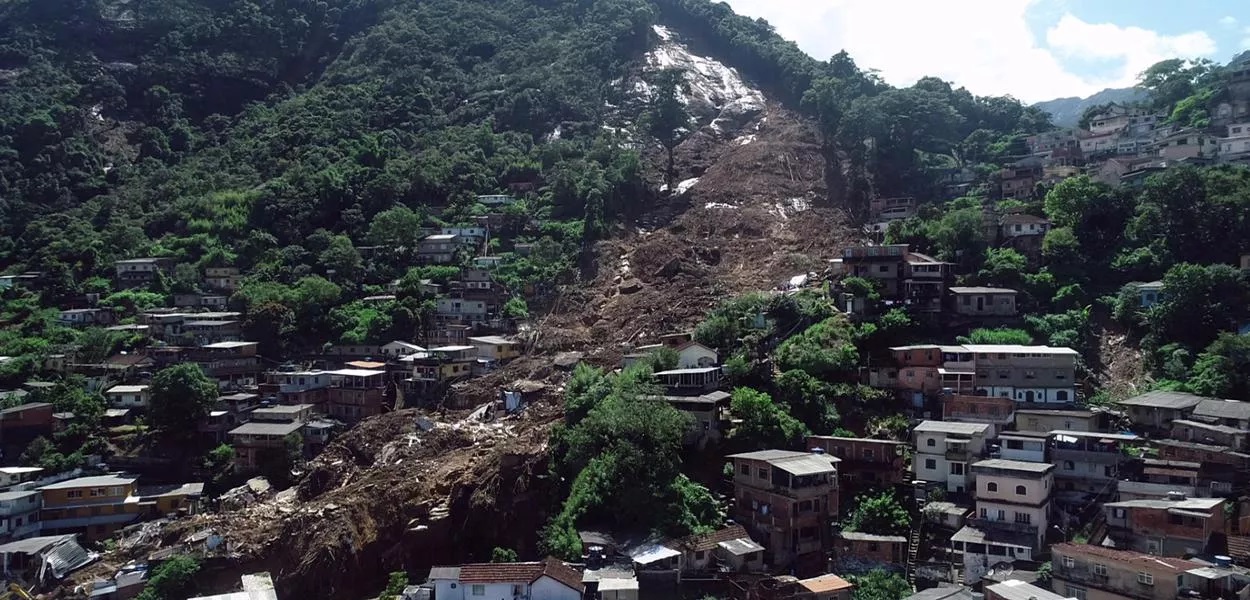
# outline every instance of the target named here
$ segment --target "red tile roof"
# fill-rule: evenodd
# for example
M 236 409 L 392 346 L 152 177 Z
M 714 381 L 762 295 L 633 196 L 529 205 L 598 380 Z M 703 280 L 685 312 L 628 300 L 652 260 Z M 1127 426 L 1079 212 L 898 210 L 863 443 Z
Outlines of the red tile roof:
M 851 583 L 834 574 L 827 574 L 821 576 L 798 581 L 799 585 L 812 593 L 816 594 L 841 590 L 853 587 Z
M 700 535 L 692 535 L 677 541 L 677 546 L 690 552 L 706 551 L 716 548 L 719 543 L 743 538 L 752 539 L 742 525 L 736 524 L 717 531 Z
M 459 581 L 464 584 L 481 583 L 530 583 L 545 575 L 566 586 L 578 591 L 583 591 L 582 574 L 557 559 L 549 557 L 541 562 L 496 563 L 479 563 L 462 565 L 459 569 Z
M 1201 564 L 1178 558 L 1174 558 L 1148 555 L 1144 553 L 1128 550 L 1121 550 L 1093 545 L 1070 543 L 1055 544 L 1051 546 L 1052 553 L 1060 554 L 1083 555 L 1094 556 L 1123 563 L 1154 566 L 1164 565 L 1176 570 L 1185 571 L 1202 566 Z

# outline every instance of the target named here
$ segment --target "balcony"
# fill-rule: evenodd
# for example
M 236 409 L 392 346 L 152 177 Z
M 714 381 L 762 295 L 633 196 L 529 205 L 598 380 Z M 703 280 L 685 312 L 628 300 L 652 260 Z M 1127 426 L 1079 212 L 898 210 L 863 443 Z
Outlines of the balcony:
M 945 458 L 948 460 L 962 462 L 967 462 L 971 457 L 971 453 L 966 448 L 960 449 L 948 447 L 945 453 Z

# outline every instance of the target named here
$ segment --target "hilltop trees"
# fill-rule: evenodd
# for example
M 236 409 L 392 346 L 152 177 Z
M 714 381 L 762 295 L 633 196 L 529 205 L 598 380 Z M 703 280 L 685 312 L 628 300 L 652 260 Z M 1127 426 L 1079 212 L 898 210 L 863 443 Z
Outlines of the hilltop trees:
M 149 418 L 153 426 L 171 435 L 193 433 L 199 420 L 206 415 L 218 397 L 218 388 L 217 383 L 207 377 L 196 363 L 181 363 L 161 370 L 152 377 L 150 388 L 151 398 L 149 412 Z
M 675 69 L 664 69 L 650 75 L 648 81 L 651 97 L 642 119 L 646 131 L 663 146 L 667 153 L 666 181 L 669 189 L 673 190 L 675 173 L 674 152 L 676 147 L 688 132 L 691 120 L 680 97 L 690 92 L 683 71 Z

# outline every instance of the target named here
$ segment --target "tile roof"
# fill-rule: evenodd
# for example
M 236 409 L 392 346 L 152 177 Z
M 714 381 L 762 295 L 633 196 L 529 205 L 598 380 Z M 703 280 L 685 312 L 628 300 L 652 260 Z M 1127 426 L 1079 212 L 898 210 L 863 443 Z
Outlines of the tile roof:
M 761 460 L 773 467 L 794 475 L 810 475 L 820 473 L 827 473 L 836 471 L 835 463 L 842 462 L 839 458 L 824 454 L 778 450 L 767 450 L 755 452 L 738 454 L 728 456 L 728 458 L 739 458 L 751 460 Z
M 853 588 L 851 583 L 834 574 L 826 574 L 820 576 L 808 579 L 800 580 L 798 584 L 810 592 L 818 594 Z
M 1120 562 L 1153 566 L 1158 565 L 1164 565 L 1179 571 L 1185 571 L 1201 565 L 1197 563 L 1178 558 L 1172 558 L 1150 555 L 1140 552 L 1116 549 L 1097 545 L 1069 543 L 1051 545 L 1052 552 L 1057 554 L 1094 556 Z
M 751 539 L 743 526 L 738 523 L 707 534 L 689 536 L 676 542 L 680 547 L 689 552 L 707 551 L 713 549 L 720 543 L 744 538 Z
M 545 575 L 570 588 L 579 592 L 583 590 L 582 577 L 579 572 L 553 557 L 549 557 L 540 562 L 506 563 L 479 563 L 463 565 L 458 568 L 458 580 L 463 584 L 470 583 L 503 583 L 518 582 L 531 583 Z M 442 575 L 450 574 L 453 567 L 434 567 L 432 574 L 437 570 Z

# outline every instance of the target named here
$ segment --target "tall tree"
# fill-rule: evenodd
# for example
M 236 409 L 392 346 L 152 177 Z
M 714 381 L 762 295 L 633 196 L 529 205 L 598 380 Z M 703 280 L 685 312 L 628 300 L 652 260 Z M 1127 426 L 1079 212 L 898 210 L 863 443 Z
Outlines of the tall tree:
M 200 419 L 207 415 L 219 395 L 219 389 L 216 382 L 208 378 L 196 363 L 181 363 L 159 371 L 153 376 L 150 388 L 151 394 L 151 405 L 149 411 L 149 419 L 154 427 L 171 434 L 193 433 Z
M 651 98 L 643 117 L 646 131 L 664 147 L 667 153 L 666 181 L 670 190 L 674 189 L 675 167 L 674 151 L 689 131 L 691 120 L 682 101 L 682 96 L 689 93 L 689 86 L 682 71 L 678 69 L 664 69 L 650 75 L 648 83 L 651 91 Z

